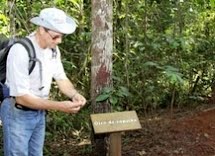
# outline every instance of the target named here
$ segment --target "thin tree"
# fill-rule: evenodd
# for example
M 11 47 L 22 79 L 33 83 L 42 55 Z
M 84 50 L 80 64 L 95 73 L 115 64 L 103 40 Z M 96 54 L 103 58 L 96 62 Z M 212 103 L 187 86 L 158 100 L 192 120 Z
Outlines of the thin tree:
M 112 14 L 113 6 L 113 0 L 92 0 L 92 44 L 91 51 L 92 55 L 91 68 L 91 93 L 92 105 L 93 113 L 99 113 L 110 112 L 111 110 L 110 104 L 106 101 L 101 103 L 96 102 L 96 98 L 101 92 L 104 87 L 112 87 L 112 61 L 113 39 L 113 23 L 112 19 L 113 13 Z M 100 156 L 106 155 L 108 152 L 108 146 L 109 138 L 104 135 L 95 135 L 93 139 L 95 150 Z

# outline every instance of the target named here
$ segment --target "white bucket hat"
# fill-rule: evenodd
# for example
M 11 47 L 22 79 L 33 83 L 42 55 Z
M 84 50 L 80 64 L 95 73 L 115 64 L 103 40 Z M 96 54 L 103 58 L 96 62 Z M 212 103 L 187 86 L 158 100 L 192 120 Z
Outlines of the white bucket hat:
M 37 17 L 35 17 L 30 20 L 33 24 L 44 27 L 51 30 L 64 34 L 70 34 L 74 32 L 77 26 L 73 18 L 68 16 L 67 16 L 65 12 L 59 9 L 55 8 L 46 8 L 42 10 L 41 9 L 40 15 Z

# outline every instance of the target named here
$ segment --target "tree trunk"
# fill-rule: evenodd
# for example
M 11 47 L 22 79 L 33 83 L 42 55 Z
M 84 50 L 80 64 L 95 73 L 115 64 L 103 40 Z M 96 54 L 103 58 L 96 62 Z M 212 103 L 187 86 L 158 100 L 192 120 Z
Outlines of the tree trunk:
M 112 0 L 92 0 L 92 44 L 91 51 L 92 55 L 91 74 L 91 93 L 92 105 L 93 113 L 99 113 L 110 112 L 111 110 L 110 104 L 107 101 L 102 103 L 97 103 L 96 98 L 104 87 L 112 86 L 112 61 L 113 39 L 113 30 L 112 11 L 113 9 Z M 94 135 L 92 142 L 94 143 L 95 151 L 100 155 L 98 156 L 103 156 L 107 155 L 108 151 L 108 137 L 105 135 Z

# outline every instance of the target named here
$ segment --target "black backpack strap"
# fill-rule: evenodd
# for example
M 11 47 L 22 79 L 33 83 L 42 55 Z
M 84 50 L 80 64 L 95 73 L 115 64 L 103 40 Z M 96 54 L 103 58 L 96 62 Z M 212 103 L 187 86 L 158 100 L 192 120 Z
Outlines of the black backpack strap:
M 29 73 L 30 75 L 33 70 L 36 64 L 36 56 L 35 49 L 30 39 L 26 37 L 21 39 L 20 39 L 15 43 L 19 43 L 23 45 L 27 51 L 29 56 Z
M 0 43 L 1 44 L 0 48 L 1 46 L 0 53 L 0 82 L 5 83 L 6 77 L 6 67 L 7 57 L 10 49 L 12 45 L 16 42 L 16 38 L 11 38 L 7 40 L 4 40 L 4 41 Z

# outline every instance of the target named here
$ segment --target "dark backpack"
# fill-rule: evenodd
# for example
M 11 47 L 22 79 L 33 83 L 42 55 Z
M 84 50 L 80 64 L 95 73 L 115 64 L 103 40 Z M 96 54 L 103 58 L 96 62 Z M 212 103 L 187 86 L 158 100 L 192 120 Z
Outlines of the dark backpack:
M 35 66 L 36 62 L 36 56 L 35 49 L 31 41 L 31 40 L 26 37 L 25 38 L 17 39 L 18 38 L 9 39 L 1 41 L 0 42 L 0 104 L 3 100 L 3 99 L 8 97 L 9 95 L 9 90 L 6 85 L 4 85 L 6 78 L 6 66 L 7 58 L 10 48 L 16 43 L 22 44 L 26 49 L 28 53 L 30 59 L 29 60 L 29 74 L 32 72 Z

